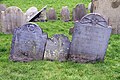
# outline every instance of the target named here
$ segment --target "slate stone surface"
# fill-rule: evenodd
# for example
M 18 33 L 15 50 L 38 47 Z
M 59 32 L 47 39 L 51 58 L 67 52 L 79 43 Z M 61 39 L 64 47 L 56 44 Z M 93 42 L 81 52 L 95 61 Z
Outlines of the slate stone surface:
M 62 34 L 57 34 L 55 35 L 50 39 L 47 40 L 46 49 L 45 50 L 44 59 L 48 60 L 52 60 L 65 61 L 68 59 L 68 55 L 70 44 L 70 42 L 68 38 Z
M 26 62 L 34 60 L 42 60 L 44 56 L 44 53 L 45 45 L 47 41 L 47 36 L 44 32 L 43 34 L 41 29 L 38 25 L 30 23 L 29 23 L 27 24 L 26 24 L 22 26 L 19 28 L 15 29 L 13 36 L 12 42 L 12 46 L 10 55 L 10 59 L 14 61 Z
M 76 22 L 75 25 L 73 33 L 72 39 L 69 56 L 69 60 L 73 60 L 72 61 L 85 63 L 86 62 L 90 62 L 103 61 L 104 59 L 104 58 L 108 44 L 108 43 L 110 36 L 112 30 L 110 26 L 107 25 L 107 23 L 103 17 L 102 17 L 98 14 L 92 13 L 94 14 L 89 14 L 82 18 L 80 22 Z

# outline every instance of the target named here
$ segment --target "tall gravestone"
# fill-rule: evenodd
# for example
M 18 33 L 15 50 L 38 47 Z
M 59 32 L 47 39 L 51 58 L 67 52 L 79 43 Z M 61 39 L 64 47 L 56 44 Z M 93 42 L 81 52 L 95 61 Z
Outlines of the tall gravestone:
M 63 7 L 62 6 L 61 15 L 61 20 L 62 20 L 66 22 L 70 21 L 70 12 L 67 6 Z
M 69 60 L 71 60 L 77 62 L 81 62 L 83 63 L 88 62 L 103 61 L 104 59 L 105 54 L 108 44 L 108 43 L 110 36 L 112 30 L 110 26 L 109 27 L 105 19 L 98 14 L 92 13 L 94 14 L 89 14 L 83 17 L 80 22 L 76 22 L 75 25 L 73 34 L 72 39 L 69 56 Z
M 80 21 L 82 17 L 86 15 L 86 9 L 84 4 L 77 4 L 75 8 L 73 8 L 73 12 L 72 16 L 74 21 Z
M 46 48 L 45 51 L 44 55 L 44 59 L 51 60 L 65 61 L 67 61 L 68 57 L 69 48 L 70 46 L 70 42 L 68 38 L 62 34 L 57 34 L 52 37 L 52 38 L 47 40 Z
M 1 21 L 1 11 L 5 11 L 7 7 L 5 6 L 7 5 L 1 4 L 0 5 L 0 32 L 2 32 L 2 28 Z
M 20 8 L 13 6 L 8 8 L 4 11 L 2 11 L 1 18 L 2 27 L 2 31 L 7 34 L 9 34 L 13 33 L 14 29 L 19 27 L 25 23 L 26 23 L 26 18 L 24 14 Z
M 15 29 L 13 36 L 12 42 L 12 46 L 10 55 L 10 59 L 14 61 L 26 62 L 34 60 L 42 60 L 44 56 L 45 45 L 47 41 L 47 35 L 43 33 L 41 29 L 38 25 L 30 23 L 26 24 L 22 26 L 19 28 Z
M 55 12 L 54 8 L 50 8 L 48 12 L 47 11 L 47 16 L 48 20 L 57 20 L 56 10 Z
M 120 34 L 120 0 L 94 0 L 92 1 L 93 5 L 93 12 L 98 13 L 102 15 L 107 19 L 108 19 L 109 25 L 112 26 L 112 33 L 115 34 Z

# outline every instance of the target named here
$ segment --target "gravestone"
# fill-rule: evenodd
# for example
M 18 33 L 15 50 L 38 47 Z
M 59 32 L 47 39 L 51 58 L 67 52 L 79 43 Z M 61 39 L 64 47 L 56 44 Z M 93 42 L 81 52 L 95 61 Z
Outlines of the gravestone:
M 68 38 L 62 34 L 57 34 L 55 35 L 50 39 L 47 40 L 46 49 L 45 50 L 44 59 L 49 60 L 55 60 L 62 61 L 66 61 L 68 57 L 69 48 L 70 46 L 70 42 Z
M 2 11 L 1 16 L 1 17 L 2 31 L 7 34 L 9 34 L 13 33 L 14 29 L 19 27 L 25 23 L 26 23 L 26 18 L 24 14 L 20 8 L 13 6 L 8 8 L 4 11 Z
M 5 11 L 7 7 L 6 6 L 5 4 L 0 4 L 0 11 Z
M 75 8 L 73 8 L 73 15 L 72 16 L 74 21 L 80 21 L 82 17 L 86 15 L 86 9 L 84 4 L 78 4 L 78 6 L 77 4 Z
M 111 30 L 112 30 L 110 26 L 109 27 L 106 21 L 103 17 L 98 14 L 92 13 L 94 14 L 89 14 L 83 17 L 80 22 L 76 22 L 75 25 L 73 33 L 72 39 L 69 56 L 69 60 L 71 60 L 77 62 L 85 63 L 86 62 L 90 62 L 103 61 L 104 59 L 105 54 L 107 47 L 111 32 Z
M 5 11 L 6 9 L 6 5 L 2 4 L 0 4 L 0 32 L 2 32 L 2 28 L 1 21 L 1 11 Z
M 35 15 L 38 11 L 39 10 L 35 7 L 30 7 L 26 12 L 25 14 L 28 20 L 31 16 Z
M 63 7 L 62 6 L 61 15 L 61 20 L 62 20 L 66 22 L 70 21 L 70 12 L 67 6 Z
M 93 2 L 93 12 L 98 13 L 102 15 L 107 18 L 110 26 L 112 26 L 112 33 L 115 34 L 120 34 L 120 13 L 119 15 L 120 11 L 120 0 L 93 0 L 92 4 Z
M 57 20 L 56 11 L 55 12 L 54 8 L 50 8 L 47 14 L 48 21 L 49 20 Z
M 28 19 L 26 20 L 29 22 L 40 22 L 38 21 L 43 22 L 47 21 L 47 15 L 46 10 L 47 6 L 44 7 L 38 12 L 32 16 Z
M 13 36 L 12 42 L 12 46 L 10 56 L 10 60 L 15 61 L 26 62 L 34 60 L 42 60 L 44 56 L 44 52 L 45 46 L 47 39 L 47 35 L 43 33 L 42 32 L 41 28 L 37 25 L 35 24 L 30 23 L 26 24 L 22 26 L 19 28 L 15 29 Z

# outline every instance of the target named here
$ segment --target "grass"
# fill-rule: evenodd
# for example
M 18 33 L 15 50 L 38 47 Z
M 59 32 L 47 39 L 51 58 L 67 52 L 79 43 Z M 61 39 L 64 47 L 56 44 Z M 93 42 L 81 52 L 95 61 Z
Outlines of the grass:
M 56 61 L 53 62 L 49 61 L 34 61 L 26 63 L 15 62 L 9 61 L 9 57 L 11 46 L 12 35 L 8 35 L 1 33 L 0 34 L 0 80 L 120 80 L 120 35 L 111 35 L 111 36 L 106 54 L 105 60 L 104 63 L 98 62 L 94 64 L 89 64 L 91 63 L 85 64 L 76 63 L 70 62 L 61 62 L 63 63 Z M 48 8 L 53 7 L 56 9 L 58 17 L 59 19 L 59 13 L 62 6 L 69 6 L 70 11 L 77 3 L 83 3 L 87 6 L 90 0 L 1 0 L 0 3 L 3 3 L 7 5 L 8 6 L 17 6 L 21 8 L 24 12 L 30 7 L 32 6 L 36 6 L 39 10 L 40 9 L 45 5 L 48 5 Z M 37 23 L 43 30 L 45 32 L 49 34 L 49 38 L 50 37 L 54 34 L 64 34 L 68 36 L 71 40 L 71 35 L 67 34 L 69 33 L 69 28 L 73 26 L 73 22 L 70 22 L 66 23 L 59 20 L 54 22 L 49 21 L 44 23 Z

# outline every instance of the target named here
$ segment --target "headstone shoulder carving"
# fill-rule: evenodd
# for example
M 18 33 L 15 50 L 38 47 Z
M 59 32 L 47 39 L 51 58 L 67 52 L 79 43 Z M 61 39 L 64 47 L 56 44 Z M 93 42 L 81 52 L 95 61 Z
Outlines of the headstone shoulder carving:
M 10 56 L 10 60 L 15 61 L 26 62 L 34 60 L 42 60 L 44 56 L 44 52 L 45 46 L 47 40 L 47 36 L 46 34 L 42 32 L 41 28 L 37 25 L 35 24 L 30 23 L 26 24 L 22 26 L 19 28 L 15 29 L 13 36 L 12 43 L 11 51 Z
M 83 17 L 80 22 L 76 22 L 75 25 L 74 29 L 73 34 L 70 50 L 70 55 L 69 59 L 76 62 L 83 62 L 81 63 L 90 62 L 103 61 L 104 59 L 105 54 L 107 47 L 110 36 L 112 30 L 110 26 L 107 25 L 107 23 L 104 18 L 100 16 L 101 15 L 94 13 L 90 13 L 92 14 L 89 14 Z
M 57 34 L 55 35 L 50 39 L 47 40 L 46 49 L 45 50 L 44 59 L 49 60 L 54 60 L 63 61 L 67 61 L 68 57 L 69 48 L 70 44 L 70 42 L 68 38 L 62 34 Z
M 70 12 L 67 6 L 63 7 L 62 6 L 61 15 L 61 19 L 66 22 L 70 21 Z
M 4 11 L 2 11 L 1 18 L 2 27 L 2 31 L 7 34 L 9 34 L 13 33 L 14 29 L 21 26 L 22 25 L 26 23 L 26 18 L 24 14 L 21 9 L 15 6 L 11 6 L 13 7 L 9 7 Z
M 47 16 L 48 20 L 57 20 L 56 10 L 55 12 L 54 8 L 50 8 L 48 12 L 47 11 Z

